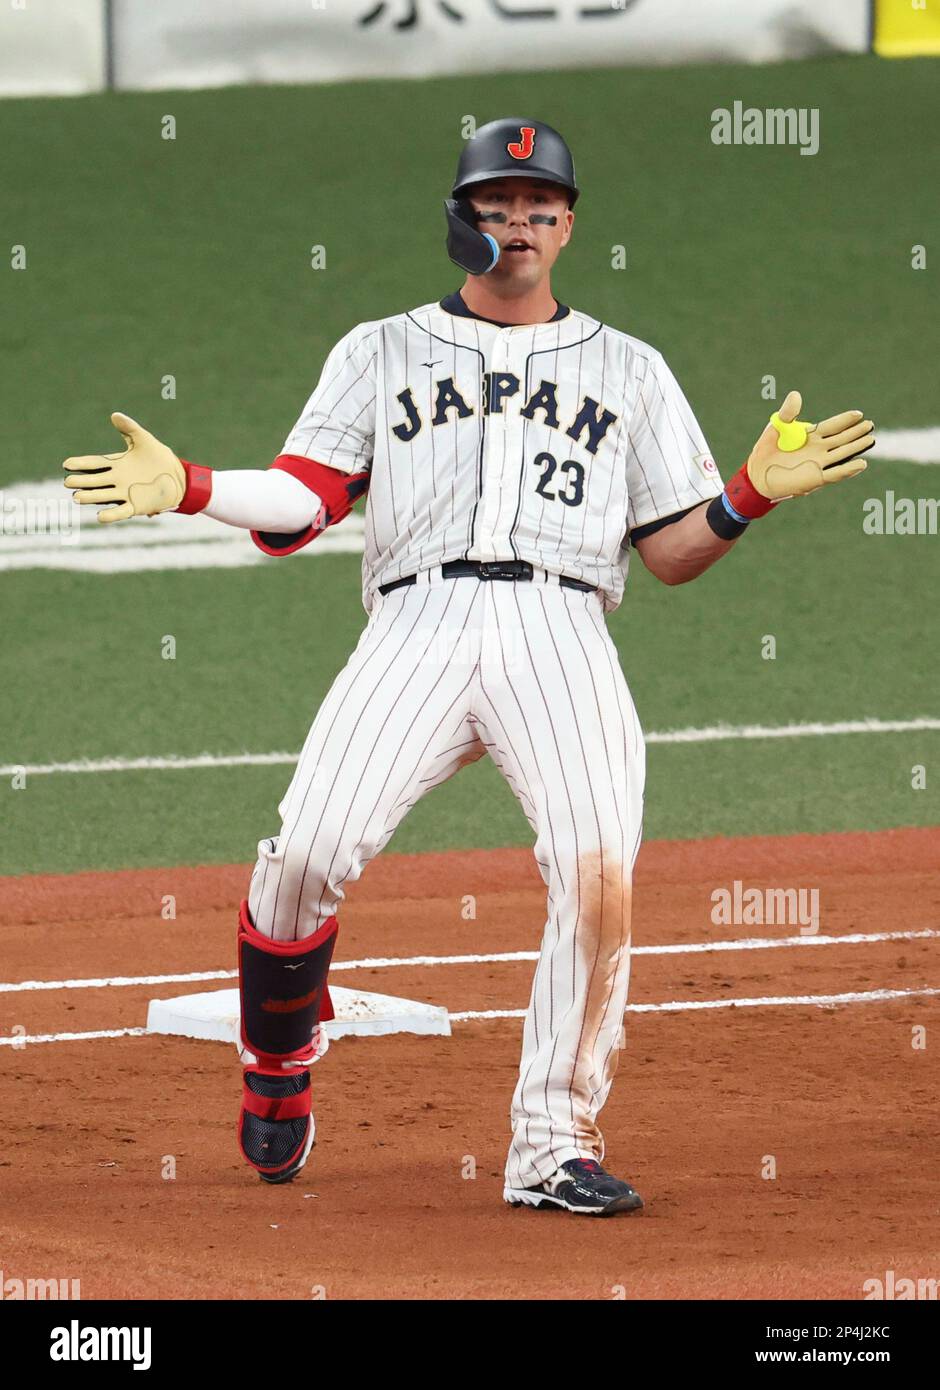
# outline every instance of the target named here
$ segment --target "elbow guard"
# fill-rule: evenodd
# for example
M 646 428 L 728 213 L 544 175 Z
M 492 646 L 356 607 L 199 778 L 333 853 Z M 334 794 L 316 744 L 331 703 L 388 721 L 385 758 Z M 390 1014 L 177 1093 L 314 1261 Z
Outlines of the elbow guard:
M 264 553 L 274 556 L 291 554 L 307 545 L 326 529 L 344 518 L 350 511 L 355 501 L 367 491 L 369 483 L 369 470 L 348 474 L 306 458 L 292 455 L 280 455 L 271 466 L 288 473 L 302 483 L 320 498 L 321 505 L 311 525 L 299 532 L 290 534 L 251 531 L 252 540 Z

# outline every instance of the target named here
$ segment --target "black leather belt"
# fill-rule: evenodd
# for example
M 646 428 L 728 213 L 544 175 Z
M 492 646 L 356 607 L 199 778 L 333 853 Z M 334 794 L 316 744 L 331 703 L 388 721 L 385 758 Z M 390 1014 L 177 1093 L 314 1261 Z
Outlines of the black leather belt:
M 520 560 L 511 561 L 479 562 L 463 560 L 445 562 L 441 567 L 442 577 L 474 576 L 481 580 L 510 580 L 529 581 L 533 579 L 534 568 L 531 563 Z M 379 592 L 383 595 L 395 589 L 416 584 L 417 576 L 413 574 L 379 586 Z M 561 586 L 588 592 L 596 592 L 596 587 L 584 581 L 560 575 L 558 582 Z

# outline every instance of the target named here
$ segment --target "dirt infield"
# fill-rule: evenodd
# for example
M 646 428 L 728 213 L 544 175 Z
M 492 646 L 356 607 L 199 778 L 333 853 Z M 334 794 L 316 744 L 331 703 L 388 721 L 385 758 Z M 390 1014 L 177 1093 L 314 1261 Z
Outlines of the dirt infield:
M 940 1278 L 937 1189 L 938 996 L 910 995 L 873 1002 L 776 1004 L 630 1012 L 626 1047 L 603 1120 L 609 1167 L 634 1181 L 649 1205 L 643 1214 L 604 1221 L 508 1208 L 501 1202 L 502 1172 L 521 1031 L 519 1019 L 455 1021 L 452 1038 L 341 1039 L 313 1072 L 319 1144 L 302 1178 L 286 1189 L 262 1187 L 239 1159 L 233 1138 L 240 1076 L 234 1051 L 224 1045 L 135 1036 L 0 1047 L 0 1266 L 6 1278 L 80 1278 L 82 1297 L 454 1298 L 861 1297 L 867 1278 Z M 819 888 L 820 934 L 840 937 L 940 929 L 940 830 L 899 830 L 876 834 L 651 843 L 640 854 L 635 895 L 632 1006 L 940 988 L 936 938 L 646 954 L 646 948 L 798 936 L 798 926 L 713 924 L 711 890 L 733 884 Z M 236 909 L 248 879 L 246 866 L 0 880 L 1 980 L 63 982 L 52 988 L 0 991 L 0 1034 L 51 1035 L 142 1026 L 148 999 L 215 987 L 198 983 L 64 987 L 71 980 L 232 969 Z M 538 948 L 545 894 L 528 851 L 387 857 L 374 863 L 343 905 L 337 959 L 490 954 Z M 352 969 L 336 982 L 445 1004 L 454 1012 L 525 1008 L 533 963 L 480 960 L 464 964 L 410 964 Z M 176 919 L 161 917 L 166 894 L 176 897 Z M 466 920 L 466 894 L 475 897 L 476 919 Z

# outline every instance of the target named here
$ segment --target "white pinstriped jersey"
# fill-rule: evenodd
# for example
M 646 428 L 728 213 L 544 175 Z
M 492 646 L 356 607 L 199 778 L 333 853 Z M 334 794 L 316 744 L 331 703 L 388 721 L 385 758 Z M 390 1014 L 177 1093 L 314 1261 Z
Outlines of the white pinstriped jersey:
M 658 350 L 587 315 L 560 305 L 552 322 L 506 328 L 471 314 L 458 295 L 356 327 L 337 344 L 283 450 L 350 473 L 370 469 L 365 522 L 363 601 L 368 613 L 379 585 L 459 558 L 486 561 L 518 559 L 598 586 L 608 612 L 622 600 L 632 530 L 717 496 L 723 484 L 694 413 Z

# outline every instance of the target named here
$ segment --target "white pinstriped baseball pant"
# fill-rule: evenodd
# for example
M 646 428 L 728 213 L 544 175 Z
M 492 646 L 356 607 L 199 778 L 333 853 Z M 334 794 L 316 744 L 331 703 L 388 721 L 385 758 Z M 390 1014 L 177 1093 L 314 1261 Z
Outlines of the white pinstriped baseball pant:
M 338 908 L 344 889 L 383 848 L 411 805 L 462 767 L 489 752 L 519 801 L 536 836 L 534 854 L 548 891 L 548 911 L 524 1029 L 520 1071 L 511 1106 L 512 1139 L 505 1171 L 509 1185 L 535 1186 L 571 1157 L 603 1158 L 604 1144 L 597 1122 L 616 1070 L 629 982 L 631 878 L 641 833 L 645 755 L 638 719 L 605 622 L 600 595 L 565 588 L 538 569 L 532 582 L 440 577 L 440 570 L 421 573 L 416 584 L 378 596 L 359 643 L 318 710 L 282 804 L 280 834 L 261 842 L 248 896 L 252 919 L 261 933 L 283 940 L 309 935 Z

